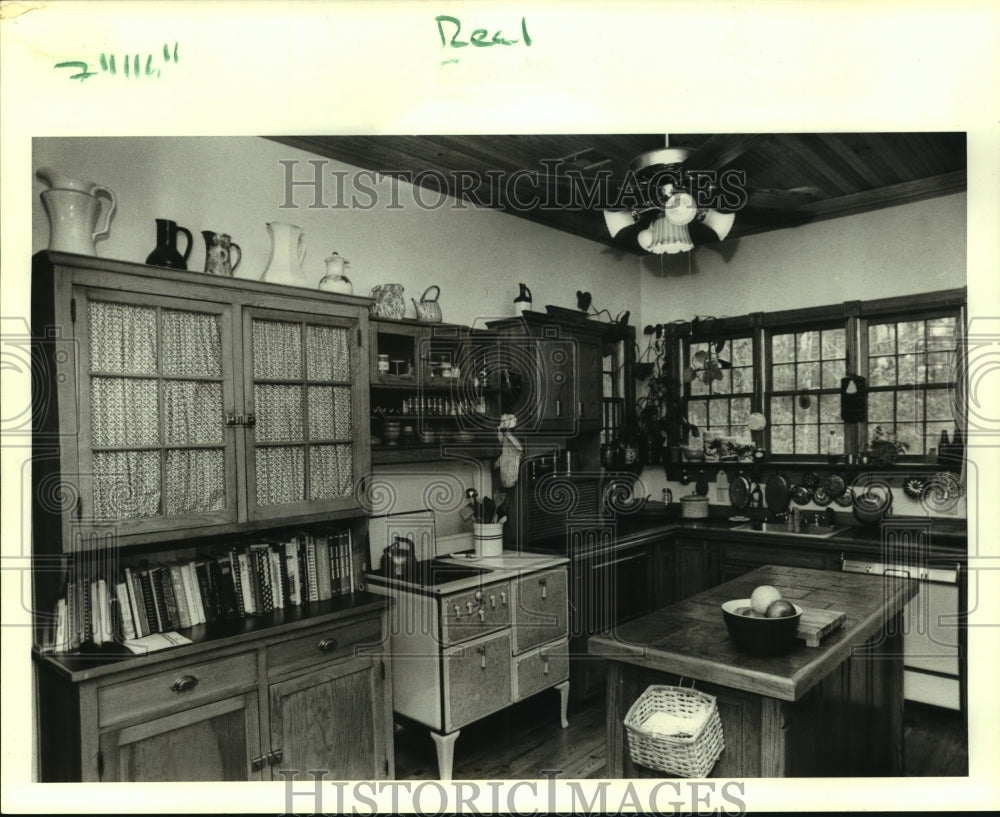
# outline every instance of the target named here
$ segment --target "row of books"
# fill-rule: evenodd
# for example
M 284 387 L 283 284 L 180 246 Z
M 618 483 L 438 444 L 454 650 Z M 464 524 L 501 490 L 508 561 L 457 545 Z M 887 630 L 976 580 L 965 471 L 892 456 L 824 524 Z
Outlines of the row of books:
M 55 607 L 55 626 L 51 646 L 53 652 L 75 651 L 85 644 L 119 643 L 215 621 L 262 615 L 352 592 L 356 580 L 350 530 L 321 534 L 302 534 L 282 542 L 263 542 L 187 560 L 124 567 L 118 576 L 77 575 L 71 567 L 64 592 Z

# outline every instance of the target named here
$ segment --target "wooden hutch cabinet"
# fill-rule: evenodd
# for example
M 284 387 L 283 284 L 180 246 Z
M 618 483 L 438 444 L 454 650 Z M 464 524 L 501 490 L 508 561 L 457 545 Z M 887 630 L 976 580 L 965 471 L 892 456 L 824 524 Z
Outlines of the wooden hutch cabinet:
M 283 769 L 328 769 L 335 778 L 380 778 L 392 775 L 391 687 L 380 645 L 385 641 L 385 600 L 345 585 L 339 597 L 176 629 L 192 642 L 140 657 L 107 640 L 94 650 L 51 652 L 51 613 L 65 588 L 68 572 L 81 566 L 114 582 L 123 566 L 145 558 L 170 563 L 230 540 L 277 537 L 305 526 L 338 523 L 361 535 L 365 521 L 357 497 L 370 467 L 368 380 L 368 299 L 62 253 L 42 252 L 34 257 L 32 287 L 34 455 L 33 460 L 33 576 L 42 780 L 263 780 Z

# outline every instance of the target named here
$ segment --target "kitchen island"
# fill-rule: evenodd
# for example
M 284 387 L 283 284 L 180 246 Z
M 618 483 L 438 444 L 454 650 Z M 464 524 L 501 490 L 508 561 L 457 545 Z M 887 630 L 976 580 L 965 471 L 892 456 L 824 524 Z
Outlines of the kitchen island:
M 892 776 L 903 772 L 902 608 L 917 593 L 917 582 L 908 579 L 768 565 L 589 639 L 588 653 L 608 660 L 607 713 L 607 778 L 634 778 L 663 774 L 631 763 L 623 721 L 629 708 L 649 685 L 686 683 L 717 698 L 726 746 L 709 777 Z M 739 652 L 727 633 L 720 606 L 726 600 L 749 597 L 757 585 L 774 584 L 784 597 L 804 607 L 845 612 L 844 626 L 826 636 L 818 647 L 809 647 L 799 640 L 787 655 L 763 659 Z

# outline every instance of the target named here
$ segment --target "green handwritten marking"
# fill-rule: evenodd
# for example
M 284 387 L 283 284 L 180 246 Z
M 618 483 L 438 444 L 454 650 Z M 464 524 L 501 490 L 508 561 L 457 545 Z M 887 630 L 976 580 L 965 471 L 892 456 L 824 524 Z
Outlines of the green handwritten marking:
M 133 55 L 125 55 L 122 61 L 124 76 L 137 79 L 142 76 L 156 78 L 161 77 L 161 70 L 153 62 L 154 54 L 147 54 L 143 70 L 141 56 L 137 53 Z M 77 73 L 70 75 L 69 78 L 82 81 L 99 73 L 89 70 L 88 62 L 81 60 L 71 60 L 54 64 L 54 69 L 69 68 L 79 69 Z M 114 76 L 118 74 L 115 55 L 102 52 L 99 57 L 101 72 Z M 164 62 L 179 62 L 179 44 L 175 42 L 171 51 L 169 44 L 164 44 L 163 49 Z
M 491 38 L 487 29 L 477 28 L 473 30 L 467 41 L 459 39 L 462 28 L 461 19 L 448 15 L 438 15 L 435 19 L 442 47 L 457 49 L 471 45 L 478 48 L 486 48 L 496 46 L 512 46 L 522 42 L 529 48 L 533 42 L 528 31 L 525 17 L 521 17 L 521 28 L 522 40 L 510 39 L 504 36 L 502 30 L 496 30 Z M 442 65 L 459 62 L 454 58 L 442 61 Z M 450 26 L 450 38 L 446 33 L 446 25 Z
M 57 69 L 64 68 L 80 68 L 79 72 L 70 76 L 69 79 L 78 79 L 82 82 L 86 79 L 96 74 L 96 72 L 92 72 L 88 70 L 89 66 L 85 61 L 69 61 L 58 63 L 53 67 Z

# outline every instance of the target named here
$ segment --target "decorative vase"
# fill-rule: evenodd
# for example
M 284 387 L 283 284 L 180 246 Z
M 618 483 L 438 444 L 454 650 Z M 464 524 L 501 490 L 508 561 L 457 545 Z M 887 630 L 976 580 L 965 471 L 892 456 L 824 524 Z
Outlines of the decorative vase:
M 267 226 L 271 241 L 271 255 L 267 266 L 260 280 L 266 282 L 297 286 L 301 285 L 302 265 L 306 251 L 304 239 L 304 230 L 296 225 L 279 222 L 268 222 Z
M 320 281 L 318 288 L 324 291 L 343 294 L 353 294 L 353 285 L 345 273 L 345 268 L 349 262 L 334 251 L 325 261 L 327 273 Z
M 208 231 L 202 231 L 206 246 L 205 273 L 229 277 L 233 276 L 241 261 L 242 257 L 241 247 L 230 239 L 232 238 L 227 234 Z M 232 261 L 234 251 L 237 259 Z
M 50 225 L 49 250 L 96 256 L 95 240 L 108 234 L 112 217 L 116 209 L 116 198 L 111 190 L 96 183 L 77 180 L 53 169 L 43 167 L 36 170 L 36 176 L 51 188 L 39 194 Z
M 174 221 L 165 219 L 155 219 L 156 227 L 156 245 L 154 249 L 147 257 L 145 264 L 183 270 L 187 270 L 187 260 L 191 252 L 193 241 L 190 231 L 178 225 Z M 183 255 L 177 248 L 177 234 L 183 234 L 186 238 L 186 247 Z
M 371 313 L 373 317 L 396 319 L 402 318 L 405 312 L 404 288 L 402 284 L 394 283 L 373 286 L 370 296 L 374 301 L 371 307 Z

